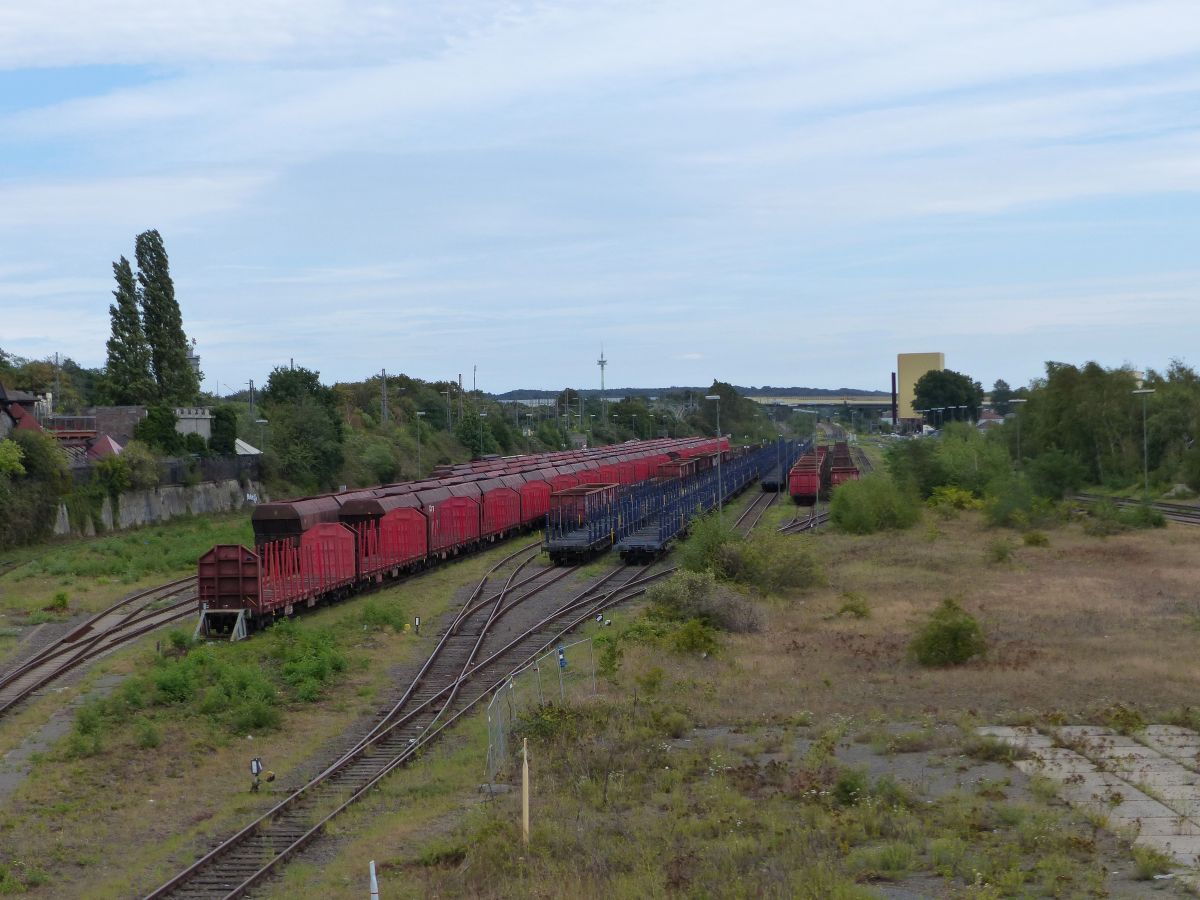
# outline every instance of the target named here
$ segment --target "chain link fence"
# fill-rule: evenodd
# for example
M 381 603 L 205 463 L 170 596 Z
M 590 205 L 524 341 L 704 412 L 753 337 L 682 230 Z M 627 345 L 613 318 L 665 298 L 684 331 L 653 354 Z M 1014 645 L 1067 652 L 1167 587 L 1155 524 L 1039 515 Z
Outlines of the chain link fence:
M 487 707 L 489 739 L 487 758 L 488 783 L 495 782 L 497 774 L 505 769 L 517 747 L 509 745 L 512 732 L 519 717 L 528 710 L 545 703 L 581 699 L 596 694 L 596 663 L 597 649 L 590 637 L 557 646 L 536 658 L 510 677 L 497 689 Z

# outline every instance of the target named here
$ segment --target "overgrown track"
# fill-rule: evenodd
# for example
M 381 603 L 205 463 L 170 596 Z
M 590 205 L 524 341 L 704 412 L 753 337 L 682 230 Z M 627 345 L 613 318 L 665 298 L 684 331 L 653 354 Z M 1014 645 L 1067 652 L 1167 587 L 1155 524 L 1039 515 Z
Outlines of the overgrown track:
M 162 626 L 194 614 L 197 597 L 196 577 L 192 576 L 134 594 L 96 614 L 72 630 L 0 676 L 0 714 L 7 712 L 36 691 L 78 666 L 94 659 Z
M 768 492 L 758 491 L 754 499 L 738 517 L 734 523 L 734 527 L 740 530 L 744 537 L 748 535 L 760 521 L 768 508 L 774 503 L 779 496 L 779 492 Z
M 808 516 L 803 518 L 798 516 L 786 523 L 778 529 L 778 533 L 788 535 L 811 531 L 828 523 L 831 515 L 827 512 L 810 512 Z
M 1149 505 L 1155 510 L 1161 513 L 1167 520 L 1185 524 L 1200 525 L 1200 507 L 1164 502 L 1156 502 Z M 1142 505 L 1141 501 L 1117 499 L 1088 493 L 1075 494 L 1075 499 L 1084 503 L 1093 503 L 1107 500 L 1120 508 L 1135 508 Z
M 266 878 L 320 834 L 326 824 L 417 753 L 514 672 L 564 633 L 610 606 L 640 594 L 650 582 L 667 574 L 616 566 L 532 624 L 517 629 L 516 636 L 506 642 L 497 636 L 496 623 L 548 587 L 579 568 L 546 569 L 520 577 L 540 548 L 533 543 L 503 558 L 483 577 L 398 702 L 359 741 L 305 785 L 150 894 L 148 898 L 175 897 L 193 898 L 238 897 Z M 489 592 L 487 583 L 506 566 L 513 567 L 500 588 Z

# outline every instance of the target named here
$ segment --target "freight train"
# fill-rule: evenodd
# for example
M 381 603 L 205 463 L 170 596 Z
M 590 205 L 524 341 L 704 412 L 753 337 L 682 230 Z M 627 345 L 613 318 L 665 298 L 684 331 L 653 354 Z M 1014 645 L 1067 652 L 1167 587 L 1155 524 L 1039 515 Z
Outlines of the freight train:
M 858 480 L 860 472 L 854 464 L 846 441 L 836 441 L 831 449 L 824 445 L 818 446 L 803 454 L 792 466 L 788 477 L 789 492 L 796 505 L 812 506 L 819 500 L 828 500 L 833 488 L 847 481 Z
M 661 467 L 683 466 L 726 448 L 728 442 L 692 438 L 636 442 L 588 450 L 476 461 L 422 481 L 260 504 L 251 513 L 256 546 L 218 545 L 201 557 L 198 564 L 200 634 L 241 637 L 277 618 L 320 603 L 339 600 L 370 585 L 401 576 L 546 522 L 553 495 L 585 485 L 633 485 L 659 476 Z

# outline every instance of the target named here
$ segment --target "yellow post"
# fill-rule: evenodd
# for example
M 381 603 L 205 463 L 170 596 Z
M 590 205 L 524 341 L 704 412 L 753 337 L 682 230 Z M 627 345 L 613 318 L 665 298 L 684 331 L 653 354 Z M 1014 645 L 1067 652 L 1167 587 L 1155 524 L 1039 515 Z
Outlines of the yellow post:
M 524 844 L 528 845 L 530 833 L 529 790 L 529 766 L 528 761 L 527 738 L 523 738 L 522 787 L 522 832 Z

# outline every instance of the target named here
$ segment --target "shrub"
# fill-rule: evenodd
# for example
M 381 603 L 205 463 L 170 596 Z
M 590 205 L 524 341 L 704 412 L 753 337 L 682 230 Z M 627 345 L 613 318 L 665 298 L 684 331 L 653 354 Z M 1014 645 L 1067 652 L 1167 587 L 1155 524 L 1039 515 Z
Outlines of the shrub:
M 733 578 L 739 574 L 742 566 L 740 549 L 745 540 L 732 526 L 721 517 L 711 513 L 697 518 L 691 525 L 688 539 L 681 544 L 678 550 L 681 568 L 694 572 L 710 572 L 718 577 Z
M 144 749 L 152 749 L 159 746 L 161 742 L 161 736 L 157 729 L 151 721 L 147 719 L 142 719 L 137 724 L 135 731 L 135 739 L 138 746 Z
M 911 651 L 918 663 L 927 666 L 946 666 L 962 664 L 977 656 L 981 657 L 986 654 L 986 644 L 981 627 L 976 619 L 967 612 L 952 598 L 946 598 L 916 634 L 910 646 Z
M 977 510 L 982 508 L 983 502 L 970 491 L 950 485 L 936 487 L 926 502 L 930 508 L 941 512 L 968 510 Z
M 825 579 L 818 559 L 807 542 L 767 529 L 753 534 L 744 545 L 742 575 L 736 580 L 753 588 L 763 594 L 777 594 L 787 591 L 803 591 L 823 584 Z
M 661 725 L 664 732 L 669 736 L 676 739 L 681 738 L 690 730 L 691 724 L 686 715 L 678 711 L 673 711 L 663 716 L 661 720 Z
M 1044 532 L 1038 531 L 1028 531 L 1023 536 L 1023 542 L 1026 546 L 1033 547 L 1045 547 L 1049 546 L 1049 538 Z
M 54 612 L 67 612 L 69 605 L 69 599 L 67 593 L 62 591 L 55 593 L 48 607 L 48 609 Z
M 707 626 L 738 633 L 754 632 L 760 630 L 762 622 L 761 614 L 753 604 L 728 588 L 718 585 L 712 573 L 681 570 L 647 590 L 647 597 L 654 606 L 654 612 L 658 617 L 679 621 L 696 619 Z
M 999 564 L 1008 562 L 1012 559 L 1013 548 L 1007 538 L 1000 538 L 990 542 L 987 549 L 988 557 L 993 563 Z
M 899 530 L 908 528 L 919 519 L 920 513 L 916 498 L 900 489 L 895 482 L 881 476 L 869 476 L 858 481 L 847 482 L 839 486 L 833 495 L 831 506 L 831 520 L 840 530 L 855 534 L 868 534 L 883 530 Z
M 1148 503 L 1142 503 L 1135 506 L 1121 508 L 1118 512 L 1118 518 L 1121 523 L 1130 527 L 1143 529 L 1148 528 L 1161 528 L 1166 526 L 1166 520 L 1162 513 Z
M 847 615 L 859 619 L 865 619 L 870 618 L 871 612 L 868 602 L 864 596 L 856 592 L 844 592 L 842 596 L 843 602 L 837 613 L 838 616 Z
M 994 480 L 988 487 L 984 507 L 985 516 L 991 525 L 1024 528 L 1048 521 L 1054 517 L 1055 506 L 1050 500 L 1038 496 L 1025 478 L 1016 475 Z
M 671 637 L 671 647 L 678 653 L 700 653 L 710 655 L 715 654 L 719 648 L 714 630 L 698 619 L 689 619 Z

